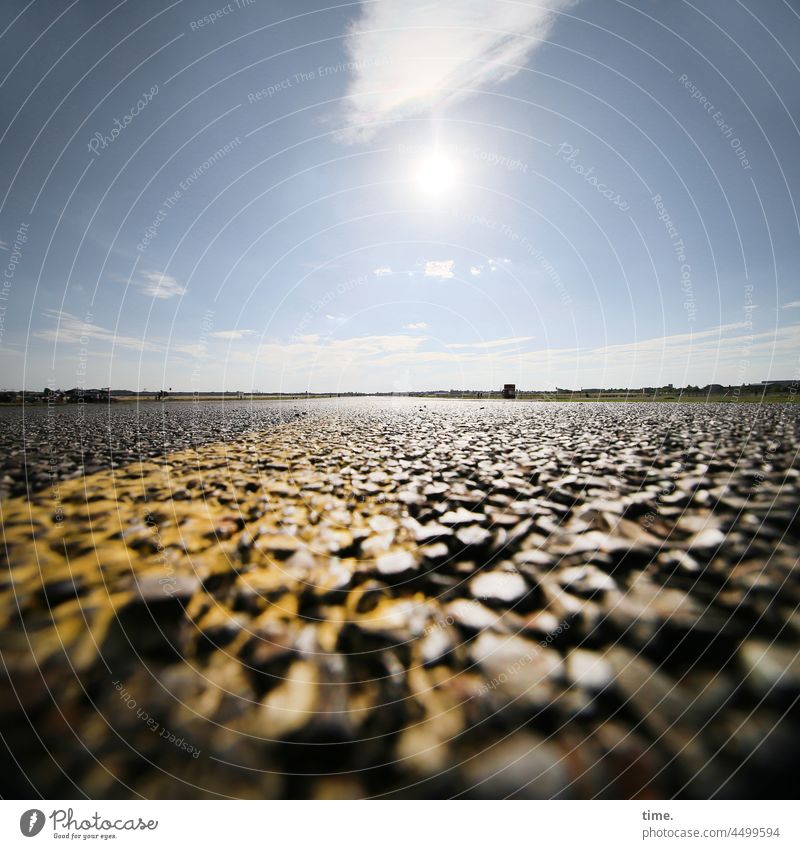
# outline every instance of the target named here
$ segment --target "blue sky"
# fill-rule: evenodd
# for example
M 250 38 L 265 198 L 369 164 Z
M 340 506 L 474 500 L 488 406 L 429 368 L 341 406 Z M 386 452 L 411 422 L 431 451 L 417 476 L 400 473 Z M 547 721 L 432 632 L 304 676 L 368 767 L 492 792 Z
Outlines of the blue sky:
M 800 13 L 787 1 L 549 0 L 542 2 L 380 0 L 327 7 L 315 2 L 34 2 L 11 2 L 0 40 L 0 106 L 2 113 L 0 192 L 0 346 L 4 388 L 81 385 L 138 388 L 346 391 L 498 386 L 507 381 L 531 388 L 733 383 L 799 377 L 800 327 L 798 122 L 800 118 Z

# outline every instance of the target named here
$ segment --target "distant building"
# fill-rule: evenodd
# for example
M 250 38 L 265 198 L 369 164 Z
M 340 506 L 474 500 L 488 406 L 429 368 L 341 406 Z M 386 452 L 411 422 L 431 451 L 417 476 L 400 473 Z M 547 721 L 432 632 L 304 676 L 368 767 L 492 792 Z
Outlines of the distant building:
M 506 399 L 514 399 L 516 396 L 516 385 L 512 383 L 505 383 L 502 392 L 502 397 Z

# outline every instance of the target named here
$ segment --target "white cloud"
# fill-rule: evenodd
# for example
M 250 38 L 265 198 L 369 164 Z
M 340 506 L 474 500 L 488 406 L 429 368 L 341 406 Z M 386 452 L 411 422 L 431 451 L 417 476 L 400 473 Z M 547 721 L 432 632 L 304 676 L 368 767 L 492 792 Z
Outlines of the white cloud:
M 431 277 L 443 279 L 448 279 L 454 277 L 453 268 L 454 264 L 454 260 L 435 260 L 425 262 L 424 275 L 427 277 Z
M 202 346 L 175 343 L 171 344 L 126 335 L 101 326 L 64 311 L 46 309 L 43 314 L 54 326 L 36 331 L 33 335 L 41 339 L 61 345 L 80 345 L 89 348 L 89 355 L 93 356 L 98 353 L 92 349 L 92 343 L 111 344 L 116 348 L 141 352 L 164 352 L 184 354 L 201 357 L 205 354 Z
M 800 324 L 756 333 L 742 321 L 691 333 L 681 333 L 621 344 L 529 349 L 530 337 L 514 337 L 475 343 L 453 343 L 442 349 L 424 333 L 414 332 L 391 336 L 370 336 L 341 339 L 311 334 L 285 341 L 266 342 L 247 349 L 235 348 L 226 362 L 245 364 L 249 375 L 255 368 L 264 381 L 277 388 L 326 390 L 337 389 L 381 390 L 401 383 L 416 388 L 501 387 L 504 382 L 514 382 L 528 389 L 560 386 L 652 386 L 672 382 L 677 386 L 717 382 L 727 384 L 790 376 L 800 344 Z M 747 373 L 742 373 L 742 359 L 751 362 Z
M 445 347 L 449 349 L 484 349 L 499 348 L 513 346 L 517 346 L 522 343 L 532 340 L 534 336 L 520 336 L 494 340 L 490 340 L 473 343 L 455 343 L 447 344 Z
M 722 338 L 733 331 L 745 329 L 750 326 L 745 322 L 736 322 L 701 331 L 697 331 L 652 338 L 629 343 L 613 344 L 593 349 L 593 354 L 639 354 L 649 351 L 659 352 L 666 348 L 676 348 L 687 351 L 696 350 L 699 342 L 706 344 L 703 340 L 712 340 L 711 344 L 719 345 Z M 741 340 L 746 337 L 734 337 Z
M 317 374 L 334 374 L 344 368 L 355 368 L 363 373 L 363 364 L 367 362 L 373 367 L 390 362 L 399 357 L 415 353 L 427 339 L 422 335 L 378 335 L 339 339 L 315 334 L 305 334 L 294 337 L 288 342 L 265 342 L 252 351 L 239 351 L 232 354 L 230 359 L 251 364 L 256 361 L 290 374 L 313 372 Z
M 56 310 L 47 309 L 43 313 L 46 319 L 54 323 L 54 326 L 33 332 L 35 336 L 43 340 L 65 345 L 78 344 L 84 344 L 88 341 L 112 342 L 119 347 L 138 351 L 153 350 L 153 344 L 139 338 L 116 334 L 108 329 L 70 313 Z
M 363 356 L 376 358 L 394 353 L 415 351 L 424 341 L 424 337 L 401 335 L 377 335 L 373 336 L 357 337 L 346 339 L 333 339 L 328 341 L 327 345 L 334 352 L 347 355 L 352 355 L 358 358 Z
M 251 329 L 234 329 L 232 330 L 223 330 L 212 332 L 210 335 L 215 338 L 230 340 L 237 340 L 251 336 L 256 334 L 256 331 Z
M 135 287 L 141 294 L 158 299 L 167 299 L 180 296 L 186 293 L 187 289 L 177 281 L 175 277 L 156 271 L 143 271 L 133 283 Z
M 379 266 L 372 271 L 375 276 L 384 276 L 388 275 L 392 273 L 391 267 L 387 266 Z
M 471 89 L 494 85 L 512 77 L 547 36 L 558 12 L 572 6 L 576 0 L 549 0 L 548 6 L 531 3 L 499 3 L 494 0 L 449 0 L 445 3 L 433 3 L 428 0 L 382 0 L 362 5 L 360 17 L 351 25 L 346 43 L 348 57 L 355 69 L 348 88 L 345 115 L 346 128 L 341 135 L 345 141 L 365 140 L 375 134 L 377 128 L 361 124 L 399 119 L 423 112 L 436 104 L 464 99 Z
M 796 325 L 755 333 L 747 322 L 736 322 L 696 332 L 675 334 L 632 342 L 587 348 L 578 348 L 527 352 L 514 357 L 512 361 L 526 373 L 551 376 L 551 382 L 561 386 L 578 385 L 640 387 L 673 382 L 677 385 L 710 383 L 737 384 L 760 380 L 767 373 L 781 377 L 793 362 L 792 357 L 800 345 L 800 325 Z M 537 385 L 544 385 L 546 381 L 540 378 Z
M 417 330 L 424 329 L 428 328 L 428 324 L 423 321 L 415 322 L 404 325 L 404 329 L 413 330 Z
M 782 305 L 781 309 L 791 309 L 800 307 L 800 301 L 791 301 L 793 302 L 788 302 Z
M 471 265 L 470 270 L 471 275 L 475 276 L 479 276 L 482 272 L 482 268 L 479 266 L 472 266 Z

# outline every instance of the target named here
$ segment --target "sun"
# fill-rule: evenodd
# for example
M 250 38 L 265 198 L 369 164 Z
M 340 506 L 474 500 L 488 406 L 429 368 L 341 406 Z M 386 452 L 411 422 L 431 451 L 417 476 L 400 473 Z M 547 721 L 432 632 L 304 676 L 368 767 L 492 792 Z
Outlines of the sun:
M 450 193 L 455 187 L 459 173 L 458 165 L 453 157 L 442 151 L 431 151 L 418 161 L 414 175 L 414 180 L 417 190 L 422 194 L 432 198 L 441 198 Z

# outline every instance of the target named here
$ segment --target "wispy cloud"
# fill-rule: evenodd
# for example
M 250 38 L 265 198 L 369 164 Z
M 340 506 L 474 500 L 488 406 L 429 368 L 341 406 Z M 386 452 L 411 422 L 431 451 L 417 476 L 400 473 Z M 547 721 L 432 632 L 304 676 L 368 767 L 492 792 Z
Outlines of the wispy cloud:
M 593 347 L 525 352 L 514 361 L 529 372 L 564 374 L 567 369 L 573 372 L 574 381 L 597 386 L 628 386 L 657 385 L 670 380 L 676 384 L 717 382 L 737 384 L 749 382 L 765 369 L 776 372 L 789 367 L 800 344 L 800 324 L 754 333 L 747 322 L 735 322 L 696 332 L 675 334 L 625 343 Z M 570 385 L 560 381 L 558 385 Z
M 85 345 L 92 341 L 113 343 L 118 347 L 126 349 L 139 351 L 152 350 L 161 350 L 160 346 L 156 346 L 140 338 L 115 333 L 111 330 L 67 312 L 56 310 L 48 309 L 42 314 L 53 326 L 35 332 L 34 335 L 38 338 L 63 345 L 81 344 Z
M 158 271 L 143 271 L 133 282 L 134 286 L 141 294 L 158 299 L 168 299 L 186 294 L 187 289 L 172 276 Z
M 531 340 L 536 337 L 530 336 L 520 336 L 493 340 L 489 340 L 471 343 L 451 343 L 444 346 L 449 349 L 486 349 L 501 348 L 520 345 L 520 344 Z
M 800 300 L 798 301 L 794 301 L 788 302 L 782 305 L 781 309 L 789 309 L 800 308 Z
M 104 345 L 112 345 L 116 348 L 141 352 L 168 352 L 188 354 L 195 356 L 203 356 L 202 346 L 177 343 L 168 345 L 164 343 L 123 334 L 96 324 L 92 321 L 64 311 L 48 309 L 42 313 L 52 326 L 35 331 L 33 335 L 40 339 L 60 345 L 78 345 L 89 348 L 89 352 L 92 356 L 98 352 L 92 349 L 92 342 Z
M 221 330 L 210 333 L 210 336 L 221 339 L 230 340 L 238 340 L 255 335 L 257 331 L 250 329 L 234 329 L 230 330 Z
M 428 324 L 423 321 L 415 322 L 404 325 L 404 329 L 411 330 L 420 330 L 428 328 Z
M 360 16 L 350 27 L 346 44 L 348 56 L 355 70 L 349 86 L 342 138 L 346 141 L 364 140 L 375 134 L 377 128 L 361 124 L 398 119 L 422 112 L 440 103 L 462 99 L 473 89 L 502 82 L 515 74 L 533 52 L 546 38 L 559 11 L 574 5 L 577 0 L 546 0 L 546 4 L 532 3 L 499 3 L 494 0 L 450 0 L 446 3 L 433 3 L 428 0 L 384 0 L 362 5 Z
M 378 335 L 355 337 L 340 339 L 313 334 L 305 334 L 294 337 L 289 343 L 270 342 L 261 344 L 252 353 L 241 355 L 250 359 L 254 357 L 271 362 L 281 362 L 282 367 L 290 371 L 306 368 L 313 363 L 317 368 L 337 367 L 344 363 L 353 362 L 374 364 L 381 360 L 394 355 L 416 352 L 425 341 L 425 336 L 395 335 Z
M 653 338 L 626 343 L 615 344 L 594 348 L 592 353 L 599 354 L 640 354 L 653 351 L 657 352 L 672 348 L 678 348 L 689 351 L 701 345 L 707 346 L 710 342 L 712 347 L 734 331 L 747 329 L 749 325 L 745 322 L 735 322 L 701 331 L 689 332 Z M 738 341 L 743 341 L 750 337 L 734 337 Z M 729 337 L 726 341 L 731 342 Z
M 796 352 L 800 347 L 800 324 L 756 333 L 742 321 L 695 332 L 650 338 L 622 344 L 530 349 L 531 336 L 450 343 L 443 347 L 422 332 L 340 339 L 313 334 L 296 337 L 286 342 L 265 342 L 248 349 L 239 348 L 231 353 L 230 360 L 258 366 L 260 374 L 268 375 L 278 385 L 364 388 L 365 363 L 369 363 L 369 376 L 376 388 L 395 385 L 399 379 L 416 388 L 457 386 L 498 387 L 510 379 L 527 388 L 546 388 L 555 386 L 632 386 L 718 382 L 738 383 L 761 378 L 742 371 L 743 359 L 760 373 L 766 366 L 778 377 L 796 361 Z
M 444 279 L 454 278 L 453 266 L 454 268 L 454 260 L 434 260 L 425 262 L 424 272 L 424 276 Z

